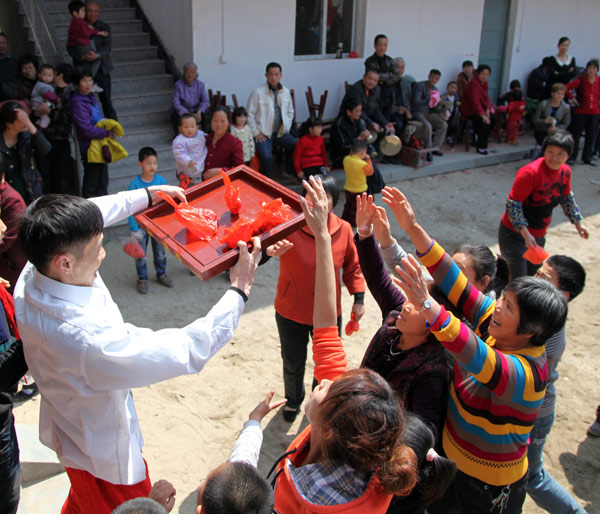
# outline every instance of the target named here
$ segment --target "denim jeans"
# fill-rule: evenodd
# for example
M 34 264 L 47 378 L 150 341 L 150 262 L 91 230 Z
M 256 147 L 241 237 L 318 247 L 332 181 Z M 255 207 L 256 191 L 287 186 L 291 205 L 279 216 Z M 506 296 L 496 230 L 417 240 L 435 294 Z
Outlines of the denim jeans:
M 154 239 L 149 236 L 145 231 L 140 230 L 133 233 L 147 256 L 146 250 L 148 245 L 148 240 L 150 240 L 152 245 L 154 265 L 157 278 L 158 278 L 166 274 L 166 255 L 164 247 Z M 148 280 L 147 261 L 146 257 L 142 258 L 136 260 L 136 265 L 138 280 Z
M 21 474 L 19 459 L 19 449 L 14 424 L 14 417 L 10 411 L 7 425 L 2 430 L 0 427 L 0 508 L 2 513 L 13 514 L 17 512 L 20 496 Z
M 574 513 L 585 514 L 585 511 L 575 500 L 545 469 L 543 465 L 543 452 L 546 440 L 546 436 L 550 433 L 555 417 L 554 413 L 541 418 L 537 418 L 530 436 L 530 444 L 528 448 L 529 473 L 527 487 L 527 492 L 539 507 L 553 514 L 569 514 Z
M 272 177 L 273 144 L 280 145 L 285 151 L 286 165 L 286 172 L 292 176 L 296 176 L 296 173 L 293 162 L 293 154 L 297 142 L 297 138 L 288 133 L 278 138 L 276 134 L 273 134 L 272 137 L 263 142 L 255 142 L 256 151 L 260 160 L 260 170 L 266 177 Z

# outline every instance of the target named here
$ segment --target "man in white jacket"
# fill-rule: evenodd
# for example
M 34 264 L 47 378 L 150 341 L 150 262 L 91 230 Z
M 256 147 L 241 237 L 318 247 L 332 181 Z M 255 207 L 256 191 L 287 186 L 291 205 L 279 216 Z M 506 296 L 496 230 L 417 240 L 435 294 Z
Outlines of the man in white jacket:
M 292 176 L 296 176 L 293 163 L 293 153 L 298 139 L 290 134 L 293 125 L 294 111 L 290 90 L 281 85 L 282 71 L 280 64 L 271 61 L 266 68 L 266 83 L 258 87 L 250 94 L 247 106 L 248 122 L 256 142 L 256 150 L 260 159 L 261 172 L 269 178 L 272 174 L 273 144 L 277 144 L 285 150 L 286 164 L 286 172 Z

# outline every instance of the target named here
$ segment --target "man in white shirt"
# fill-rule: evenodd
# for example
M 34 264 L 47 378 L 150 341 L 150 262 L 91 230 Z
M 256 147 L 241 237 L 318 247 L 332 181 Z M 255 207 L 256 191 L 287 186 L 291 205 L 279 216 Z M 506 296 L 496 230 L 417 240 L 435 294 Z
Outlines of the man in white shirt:
M 260 160 L 261 173 L 268 177 L 272 176 L 273 144 L 279 145 L 285 150 L 286 164 L 286 172 L 295 177 L 296 173 L 293 162 L 293 155 L 297 140 L 290 132 L 293 123 L 294 111 L 291 95 L 289 90 L 281 84 L 282 73 L 281 64 L 272 62 L 266 65 L 266 83 L 258 87 L 250 94 L 247 105 L 248 119 L 248 124 L 255 139 L 255 147 Z
M 106 253 L 102 245 L 103 228 L 151 205 L 160 190 L 185 201 L 181 188 L 173 186 L 154 186 L 88 200 L 64 195 L 50 195 L 40 198 L 29 207 L 22 221 L 19 238 L 29 262 L 18 280 L 15 290 L 15 310 L 29 368 L 37 383 L 42 397 L 40 412 L 40 441 L 55 451 L 71 479 L 71 490 L 61 513 L 107 514 L 127 499 L 148 494 L 151 488 L 146 465 L 141 453 L 143 442 L 130 388 L 144 386 L 184 374 L 199 372 L 210 358 L 231 339 L 251 288 L 260 253 L 260 240 L 253 239 L 254 250 L 250 255 L 245 244 L 240 244 L 240 258 L 231 271 L 231 287 L 207 315 L 180 329 L 167 328 L 156 332 L 125 323 L 118 308 L 97 271 Z

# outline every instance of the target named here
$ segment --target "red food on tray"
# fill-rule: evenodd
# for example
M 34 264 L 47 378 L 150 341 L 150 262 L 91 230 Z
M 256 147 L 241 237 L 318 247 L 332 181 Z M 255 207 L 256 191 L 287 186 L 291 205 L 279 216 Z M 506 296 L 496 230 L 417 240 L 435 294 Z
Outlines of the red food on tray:
M 252 237 L 255 231 L 255 226 L 253 220 L 249 220 L 244 218 L 233 223 L 231 227 L 225 229 L 225 235 L 219 240 L 230 248 L 235 248 L 239 240 L 248 243 Z
M 226 187 L 225 196 L 225 201 L 228 207 L 232 214 L 237 215 L 239 214 L 242 207 L 242 203 L 240 197 L 240 188 L 232 186 L 231 180 L 227 174 L 223 169 L 219 169 L 220 173 L 223 179 L 224 183 Z
M 277 198 L 270 202 L 261 202 L 261 209 L 255 220 L 255 226 L 258 231 L 268 230 L 290 219 L 291 215 L 291 207 L 283 202 L 282 198 Z
M 178 204 L 168 195 L 160 191 L 157 194 L 174 208 L 176 217 L 186 229 L 201 240 L 210 241 L 217 233 L 218 225 L 218 221 L 216 213 L 209 209 L 194 207 L 187 204 Z

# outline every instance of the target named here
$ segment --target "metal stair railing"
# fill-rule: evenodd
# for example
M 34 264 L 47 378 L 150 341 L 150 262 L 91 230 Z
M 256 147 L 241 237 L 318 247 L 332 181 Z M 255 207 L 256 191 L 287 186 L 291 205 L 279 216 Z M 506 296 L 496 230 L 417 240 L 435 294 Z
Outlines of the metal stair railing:
M 60 42 L 50 18 L 47 8 L 43 0 L 17 0 L 20 6 L 32 36 L 36 51 L 43 61 L 55 65 L 64 62 L 68 62 L 65 50 L 61 47 Z

